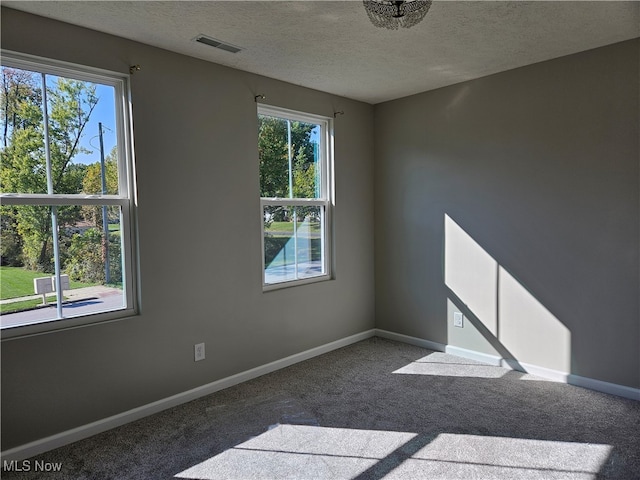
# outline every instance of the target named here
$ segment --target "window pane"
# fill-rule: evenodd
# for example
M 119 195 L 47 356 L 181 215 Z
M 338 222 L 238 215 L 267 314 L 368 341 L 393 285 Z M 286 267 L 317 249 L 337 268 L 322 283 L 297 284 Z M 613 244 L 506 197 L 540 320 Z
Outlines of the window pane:
M 61 122 L 68 122 L 66 118 L 61 119 L 52 115 L 58 110 L 50 107 L 50 125 L 66 131 L 60 138 L 51 138 L 52 157 L 55 150 L 62 160 L 71 159 L 63 175 L 67 179 L 53 186 L 56 193 L 119 194 L 118 159 L 118 144 L 116 119 L 115 88 L 112 86 L 53 77 L 48 77 L 48 82 L 53 85 L 49 98 L 50 102 L 56 101 L 64 106 L 78 106 L 82 112 L 82 129 L 73 130 L 73 124 L 57 125 Z M 79 137 L 79 143 L 75 151 L 58 152 L 57 147 Z
M 123 286 L 122 229 L 120 223 L 120 208 L 112 206 L 72 206 L 57 208 L 59 258 L 63 284 L 63 300 L 62 317 L 67 318 L 125 308 L 126 303 Z M 53 277 L 55 273 L 52 218 L 52 207 L 22 205 L 18 206 L 2 206 L 2 255 L 1 280 L 2 313 L 0 317 L 0 326 L 5 327 L 38 323 L 58 318 Z M 35 288 L 34 279 L 40 287 L 52 292 L 46 296 L 46 303 Z M 108 239 L 103 233 L 103 216 L 106 212 Z M 65 287 L 64 282 L 68 279 L 70 283 Z
M 259 129 L 258 145 L 260 166 L 260 197 L 293 198 L 320 198 L 322 194 L 321 188 L 320 149 L 321 128 L 319 124 L 308 123 L 263 115 L 258 116 Z
M 265 284 L 270 284 L 325 275 L 324 260 L 323 230 L 322 225 L 324 213 L 322 207 L 315 206 L 307 207 L 301 207 L 265 206 L 264 211 L 264 225 Z
M 260 169 L 260 197 L 268 197 L 289 198 L 289 164 L 287 120 L 263 115 L 259 115 L 258 121 L 259 125 L 258 146 Z
M 42 108 L 43 74 L 2 66 L 2 109 L 1 130 L 3 134 L 0 176 L 2 192 L 21 193 L 91 194 L 118 193 L 118 183 L 115 90 L 113 86 L 98 84 L 52 75 L 45 75 L 47 99 L 46 116 Z M 45 133 L 49 135 L 50 170 L 47 169 L 47 158 L 45 144 Z M 44 118 L 48 119 L 48 131 L 44 127 Z M 50 180 L 53 191 L 47 189 Z

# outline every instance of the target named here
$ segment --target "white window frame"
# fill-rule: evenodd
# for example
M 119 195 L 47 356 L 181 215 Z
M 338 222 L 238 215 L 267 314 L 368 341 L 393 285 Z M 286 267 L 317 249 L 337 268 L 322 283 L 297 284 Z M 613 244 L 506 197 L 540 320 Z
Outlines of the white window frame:
M 283 108 L 258 104 L 257 114 L 319 125 L 321 129 L 319 162 L 320 170 L 320 197 L 311 199 L 305 198 L 275 198 L 261 197 L 260 201 L 262 277 L 262 285 L 263 291 L 268 291 L 319 282 L 332 279 L 332 218 L 334 181 L 333 176 L 333 119 L 328 117 L 300 112 Z M 307 206 L 319 206 L 323 214 L 321 220 L 321 237 L 323 256 L 323 274 L 315 276 L 283 281 L 275 283 L 266 283 L 265 267 L 264 220 L 264 207 L 269 205 L 286 207 Z
M 69 317 L 60 317 L 35 323 L 5 327 L 1 329 L 3 339 L 36 334 L 133 316 L 138 313 L 137 288 L 136 250 L 135 207 L 137 203 L 133 154 L 133 127 L 131 117 L 131 108 L 129 75 L 117 72 L 79 65 L 1 49 L 3 66 L 101 84 L 114 87 L 115 93 L 115 110 L 117 138 L 119 194 L 114 195 L 90 194 L 44 194 L 0 193 L 0 200 L 3 205 L 78 206 L 120 206 L 121 216 L 121 232 L 123 268 L 123 283 L 124 305 L 118 309 Z

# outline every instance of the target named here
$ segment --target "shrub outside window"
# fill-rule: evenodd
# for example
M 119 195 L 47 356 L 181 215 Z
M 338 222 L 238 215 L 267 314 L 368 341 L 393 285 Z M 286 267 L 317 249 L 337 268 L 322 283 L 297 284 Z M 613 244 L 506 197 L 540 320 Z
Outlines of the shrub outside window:
M 258 109 L 258 142 L 262 225 L 263 267 L 263 288 L 267 290 L 328 279 L 331 274 L 330 270 L 331 184 L 330 180 L 331 164 L 331 120 L 327 118 L 260 105 Z
M 127 76 L 3 51 L 2 62 L 0 156 L 2 307 L 0 318 L 3 336 L 41 331 L 112 318 L 134 313 L 133 236 L 133 176 Z

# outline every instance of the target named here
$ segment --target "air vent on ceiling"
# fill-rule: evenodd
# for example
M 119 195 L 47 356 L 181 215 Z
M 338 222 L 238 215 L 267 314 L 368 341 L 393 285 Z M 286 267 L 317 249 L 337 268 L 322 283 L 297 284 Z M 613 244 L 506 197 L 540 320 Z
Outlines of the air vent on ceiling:
M 193 39 L 194 41 L 217 48 L 226 51 L 233 53 L 236 53 L 242 50 L 242 48 L 233 45 L 202 34 L 200 34 Z

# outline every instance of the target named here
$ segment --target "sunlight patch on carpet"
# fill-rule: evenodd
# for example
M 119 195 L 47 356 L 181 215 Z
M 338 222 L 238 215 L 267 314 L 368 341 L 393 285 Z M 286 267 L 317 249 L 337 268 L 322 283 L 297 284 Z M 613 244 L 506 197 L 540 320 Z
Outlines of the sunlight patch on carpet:
M 456 357 L 447 354 L 433 353 L 392 372 L 398 374 L 426 375 L 437 376 L 463 377 L 496 379 L 504 376 L 510 371 L 501 367 L 488 365 L 472 360 Z
M 354 479 L 361 475 L 388 480 L 403 480 L 411 478 L 436 480 L 472 478 L 507 480 L 530 479 L 553 480 L 595 480 L 614 449 L 608 445 L 516 438 L 444 433 L 433 436 L 404 432 L 382 431 L 295 425 L 277 425 L 265 433 L 214 456 L 176 475 L 176 478 L 205 480 L 222 479 L 228 480 L 287 479 Z
M 240 479 L 245 480 L 271 478 L 276 479 L 320 478 L 325 479 L 351 479 L 370 468 L 415 437 L 413 433 L 334 428 L 294 425 L 279 425 L 259 436 L 225 451 L 176 475 L 177 478 L 208 480 L 217 479 Z
M 463 478 L 503 479 L 508 480 L 525 479 L 564 480 L 568 479 L 595 480 L 613 449 L 610 445 L 593 444 L 501 437 L 443 433 L 413 455 L 383 478 L 387 479 L 428 478 L 432 480 Z

